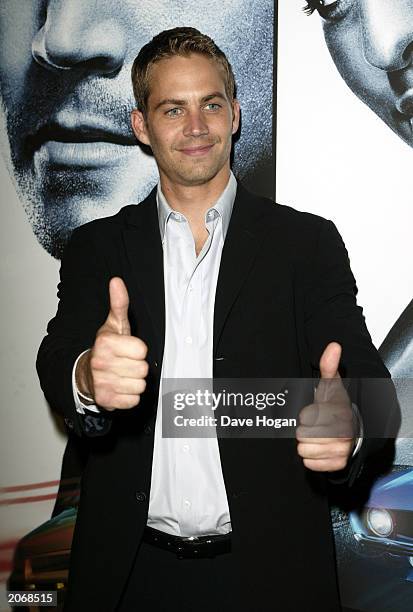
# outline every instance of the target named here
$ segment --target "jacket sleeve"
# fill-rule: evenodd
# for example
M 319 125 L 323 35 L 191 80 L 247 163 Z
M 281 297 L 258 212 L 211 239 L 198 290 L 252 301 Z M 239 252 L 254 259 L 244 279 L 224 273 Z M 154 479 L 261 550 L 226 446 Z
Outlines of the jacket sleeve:
M 351 486 L 360 475 L 366 461 L 370 461 L 386 448 L 388 453 L 389 440 L 396 437 L 400 424 L 400 411 L 394 386 L 389 373 L 373 344 L 365 322 L 362 309 L 356 302 L 357 288 L 346 249 L 340 235 L 332 222 L 323 220 L 321 224 L 317 247 L 310 265 L 307 284 L 305 304 L 305 328 L 311 363 L 314 372 L 319 376 L 319 360 L 326 346 L 333 341 L 340 343 L 342 347 L 342 355 L 340 363 L 340 372 L 352 401 L 359 409 L 363 425 L 363 442 L 358 453 L 350 459 L 346 468 L 339 472 L 331 473 L 329 481 Z
M 102 254 L 97 252 L 94 243 L 94 223 L 75 229 L 62 256 L 57 296 L 59 301 L 56 315 L 47 325 L 47 333 L 40 346 L 37 357 L 36 366 L 42 390 L 52 409 L 63 416 L 66 426 L 80 436 L 97 436 L 106 434 L 111 429 L 112 413 L 103 410 L 98 414 L 89 413 L 82 415 L 76 410 L 72 386 L 72 371 L 75 362 L 80 353 L 93 345 L 97 331 L 106 319 L 109 308 L 108 284 L 110 279 L 108 267 Z

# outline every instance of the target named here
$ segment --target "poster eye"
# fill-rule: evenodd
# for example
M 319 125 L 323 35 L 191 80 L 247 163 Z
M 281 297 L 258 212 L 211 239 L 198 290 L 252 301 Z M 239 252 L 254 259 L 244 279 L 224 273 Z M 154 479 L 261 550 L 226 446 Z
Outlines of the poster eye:
M 309 0 L 304 8 L 304 12 L 311 15 L 314 11 L 318 11 L 322 17 L 325 17 L 327 12 L 332 9 L 336 8 L 341 0 Z

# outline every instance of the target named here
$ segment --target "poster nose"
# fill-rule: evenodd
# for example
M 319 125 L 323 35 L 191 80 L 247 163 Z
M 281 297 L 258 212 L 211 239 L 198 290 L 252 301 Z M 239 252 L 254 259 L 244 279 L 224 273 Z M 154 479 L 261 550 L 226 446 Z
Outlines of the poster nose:
M 126 36 L 120 19 L 113 15 L 109 16 L 107 12 L 99 10 L 94 4 L 80 0 L 52 0 L 47 4 L 46 18 L 43 24 L 33 37 L 32 44 L 32 56 L 37 63 L 50 70 L 68 70 L 78 67 L 88 71 L 104 74 L 111 74 L 118 71 L 123 65 L 126 52 Z
M 360 13 L 362 28 L 363 47 L 365 58 L 369 64 L 388 72 L 400 70 L 410 65 L 411 60 L 413 37 L 413 6 L 406 0 L 393 0 L 389 2 L 385 0 L 360 0 Z

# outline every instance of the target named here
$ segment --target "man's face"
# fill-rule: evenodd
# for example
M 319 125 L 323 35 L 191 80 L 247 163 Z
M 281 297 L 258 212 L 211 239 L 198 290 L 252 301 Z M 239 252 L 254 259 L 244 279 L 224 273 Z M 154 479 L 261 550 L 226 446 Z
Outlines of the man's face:
M 87 221 L 116 212 L 123 205 L 143 199 L 158 180 L 155 159 L 138 145 L 130 125 L 130 112 L 134 106 L 130 74 L 131 65 L 140 48 L 161 30 L 181 25 L 192 26 L 211 36 L 232 61 L 244 114 L 241 137 L 235 148 L 234 168 L 240 178 L 246 177 L 272 156 L 272 0 L 211 0 L 204 6 L 195 0 L 25 0 L 2 0 L 0 10 L 0 89 L 3 108 L 2 149 L 16 182 L 18 192 L 38 240 L 54 256 L 59 257 L 72 229 Z M 251 30 L 260 34 L 252 37 Z
M 413 54 L 413 0 L 326 0 L 324 8 L 319 8 L 323 21 L 324 34 L 331 55 L 341 75 L 355 94 L 373 110 L 393 130 L 412 147 L 413 145 Z M 316 2 L 309 2 L 310 6 L 316 6 Z
M 159 169 L 162 181 L 188 186 L 204 184 L 210 181 L 220 174 L 229 172 L 229 161 L 233 134 L 237 131 L 239 123 L 239 102 L 229 100 L 225 87 L 223 70 L 216 62 L 202 55 L 192 54 L 186 57 L 177 56 L 159 61 L 152 66 L 150 73 L 150 90 L 145 118 L 140 112 L 135 111 L 132 116 L 137 136 L 144 143 L 151 147 Z

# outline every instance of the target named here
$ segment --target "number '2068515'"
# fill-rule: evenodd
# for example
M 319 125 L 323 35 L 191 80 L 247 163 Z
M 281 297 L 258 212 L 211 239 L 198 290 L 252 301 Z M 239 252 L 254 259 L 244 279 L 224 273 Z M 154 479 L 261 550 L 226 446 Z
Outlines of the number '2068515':
M 57 606 L 57 591 L 36 591 L 7 591 L 7 602 L 11 607 L 15 606 L 19 606 L 22 604 L 34 604 L 40 607 L 43 606 Z

